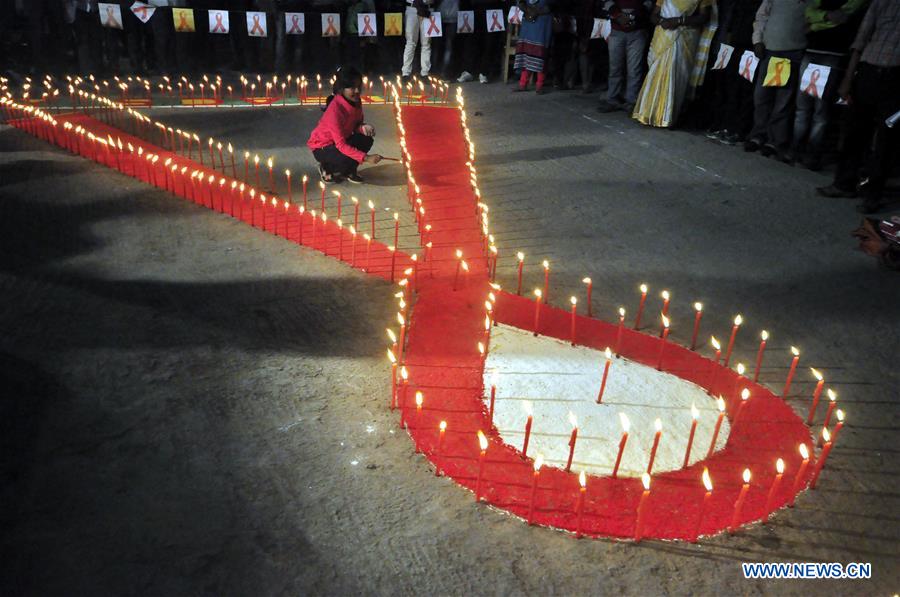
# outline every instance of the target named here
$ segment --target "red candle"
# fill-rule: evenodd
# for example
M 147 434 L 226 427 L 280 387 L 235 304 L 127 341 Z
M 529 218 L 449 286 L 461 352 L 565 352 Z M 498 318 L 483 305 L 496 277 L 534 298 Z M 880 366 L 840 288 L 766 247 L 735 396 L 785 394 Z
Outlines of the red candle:
M 690 349 L 692 351 L 696 349 L 696 343 L 699 331 L 702 315 L 702 303 L 698 302 L 694 302 L 695 313 L 695 319 Z
M 802 458 L 801 464 L 796 475 L 792 489 L 789 507 L 793 507 L 795 502 L 796 496 L 800 489 L 803 482 L 805 472 L 809 463 L 810 455 L 807 446 L 804 444 L 799 444 L 799 451 Z
M 486 452 L 488 448 L 488 441 L 483 432 L 480 429 L 477 434 L 480 450 L 478 465 L 478 469 L 476 482 L 475 495 L 476 502 L 481 501 L 481 483 L 483 475 L 484 459 L 485 461 Z
M 582 523 L 585 499 L 586 495 L 586 476 L 584 471 L 579 472 L 579 494 L 576 509 L 576 538 L 580 538 L 582 535 Z
M 396 212 L 394 212 L 393 217 L 395 223 L 394 238 L 394 247 L 399 249 L 399 214 Z
M 522 285 L 522 280 L 524 260 L 524 254 L 521 252 L 517 252 L 518 265 L 517 266 L 517 295 L 521 295 Z
M 761 340 L 758 351 L 756 360 L 755 369 L 753 380 L 754 384 L 758 382 L 761 366 L 767 341 L 768 337 L 768 333 L 766 330 L 762 330 L 761 335 Z
M 711 336 L 710 342 L 715 350 L 715 355 L 712 367 L 712 370 L 709 384 L 707 388 L 707 394 L 712 395 L 715 388 L 719 369 L 718 365 L 721 354 L 721 346 L 715 336 Z
M 655 433 L 647 469 L 646 473 L 651 474 L 656 454 L 661 436 L 662 426 L 661 418 L 657 418 L 654 423 L 656 433 Z
M 790 349 L 793 355 L 789 371 L 785 385 L 782 394 L 782 398 L 786 398 L 790 389 L 793 378 L 798 364 L 799 358 L 799 350 L 792 346 Z
M 543 456 L 538 454 L 533 464 L 533 475 L 532 479 L 527 519 L 528 525 L 532 524 L 536 493 L 540 471 L 543 464 Z
M 444 437 L 446 431 L 447 425 L 446 421 L 441 420 L 439 424 L 439 435 L 437 448 L 434 454 L 435 460 L 440 456 L 443 450 Z M 436 464 L 435 469 L 435 476 L 440 476 L 440 469 Z
M 363 236 L 366 241 L 366 263 L 364 271 L 368 272 L 371 270 L 370 266 L 371 246 L 371 242 L 372 238 L 367 234 L 364 233 Z
M 292 202 L 293 200 L 292 196 L 291 179 L 291 173 L 289 169 L 285 169 L 284 173 L 286 177 L 287 183 L 287 187 L 288 201 Z
M 823 426 L 821 434 L 821 438 L 824 443 L 823 449 L 817 461 L 816 462 L 810 483 L 810 489 L 815 489 L 816 487 L 817 481 L 829 455 L 833 445 L 831 435 L 827 428 Z
M 576 320 L 577 298 L 573 296 L 570 299 L 571 306 L 570 329 L 571 344 L 573 347 L 576 343 Z
M 832 442 L 835 442 L 837 438 L 839 433 L 843 426 L 845 417 L 843 410 L 837 409 L 835 414 L 836 416 L 837 422 L 834 429 L 832 433 Z
M 342 196 L 340 192 L 336 190 L 332 192 L 336 199 L 337 209 L 336 208 L 337 213 L 336 217 L 341 219 L 342 209 Z
M 351 266 L 355 268 L 356 264 L 357 234 L 355 227 L 351 225 L 349 229 L 350 230 L 352 247 L 351 252 Z
M 544 277 L 543 300 L 546 304 L 549 300 L 549 282 L 550 270 L 549 263 L 546 259 L 542 263 L 544 270 L 545 275 Z
M 829 401 L 828 407 L 826 411 L 825 420 L 823 424 L 824 428 L 829 426 L 831 417 L 833 412 L 836 405 L 836 400 L 837 394 L 830 388 L 826 391 Z
M 308 208 L 307 198 L 307 194 L 308 176 L 304 174 L 302 178 L 303 205 L 304 209 Z
M 741 363 L 737 363 L 736 367 L 736 371 L 737 375 L 734 382 L 731 395 L 735 400 L 738 396 L 738 388 L 743 384 L 744 380 L 745 366 Z
M 420 390 L 415 393 L 416 417 L 414 426 L 418 431 L 421 418 L 421 414 L 424 398 L 423 394 Z M 414 437 L 414 449 L 415 453 L 420 453 L 418 442 Z
M 818 381 L 814 391 L 811 407 L 807 419 L 807 425 L 812 425 L 812 424 L 824 385 L 824 379 L 820 372 L 811 367 L 811 371 Z
M 577 420 L 573 413 L 569 412 L 568 416 L 569 420 L 573 427 L 568 444 L 569 446 L 569 452 L 567 462 L 565 469 L 566 472 L 570 472 L 572 462 L 578 433 Z
M 732 421 L 731 425 L 732 429 L 736 428 L 738 422 L 748 400 L 750 396 L 750 391 L 748 388 L 744 388 L 741 392 L 741 401 L 738 407 L 737 413 Z
M 321 194 L 321 200 L 320 211 L 324 212 L 325 208 L 325 196 L 326 186 L 324 182 L 320 181 L 319 183 Z
M 663 300 L 662 315 L 668 315 L 668 311 L 670 302 L 670 294 L 668 290 L 663 290 L 661 293 L 661 297 Z
M 783 459 L 778 458 L 776 464 L 776 476 L 768 493 L 766 503 L 765 503 L 763 523 L 767 524 L 775 497 L 781 484 L 785 467 Z
M 353 225 L 355 229 L 359 230 L 359 211 L 360 207 L 358 198 L 351 196 L 351 200 L 354 205 L 354 221 Z
M 219 161 L 222 169 L 222 173 L 225 174 L 225 165 L 223 155 L 223 147 L 221 143 L 217 143 L 217 149 L 219 157 Z
M 713 434 L 706 458 L 710 458 L 715 450 L 717 440 L 724 416 L 725 416 L 725 403 L 721 395 L 717 400 L 717 406 L 719 410 L 719 414 L 715 425 Z
M 658 355 L 657 370 L 661 370 L 666 343 L 669 332 L 669 319 L 665 315 L 661 315 L 662 321 L 663 330 L 661 335 L 661 339 L 659 351 Z
M 683 463 L 683 468 L 687 468 L 689 461 L 693 442 L 698 422 L 699 412 L 694 404 L 692 402 L 691 413 L 692 421 Z
M 587 315 L 589 318 L 592 317 L 592 281 L 590 277 L 586 277 L 581 281 L 587 285 L 587 296 L 586 300 L 587 304 Z
M 619 413 L 620 423 L 623 429 L 623 434 L 620 440 L 617 456 L 612 473 L 612 478 L 616 478 L 623 454 L 625 446 L 627 442 L 629 429 L 630 429 L 630 422 L 627 416 L 623 413 Z
M 619 308 L 619 323 L 617 331 L 616 342 L 615 347 L 615 351 L 617 358 L 621 356 L 620 350 L 621 348 L 621 342 L 623 333 L 625 317 L 625 308 Z
M 728 366 L 733 349 L 737 333 L 742 323 L 742 315 L 737 315 L 734 319 L 734 323 L 728 345 L 725 356 L 724 366 Z
M 386 350 L 388 358 L 391 363 L 391 398 L 390 407 L 393 411 L 397 402 L 397 361 L 394 353 L 390 348 Z M 392 330 L 388 329 L 389 335 L 393 335 Z
M 481 366 L 483 367 L 486 359 L 486 348 L 484 342 L 478 342 L 477 347 L 479 354 L 481 362 Z
M 612 355 L 611 351 L 608 346 L 605 350 L 606 361 L 604 367 L 603 376 L 602 374 L 601 384 L 597 399 L 597 404 L 601 404 L 607 381 L 609 371 L 611 363 Z
M 523 458 L 527 458 L 527 454 L 531 431 L 533 421 L 533 417 L 530 403 L 526 401 L 523 404 L 524 408 L 526 409 L 527 415 L 525 426 L 525 435 L 524 439 L 522 453 L 523 451 Z
M 495 402 L 497 382 L 498 380 L 498 375 L 497 371 L 493 371 L 492 376 L 490 393 L 489 410 L 489 428 L 493 428 L 493 421 Z
M 538 288 L 534 289 L 535 301 L 534 326 L 533 336 L 538 336 L 539 323 L 541 303 L 542 301 L 542 291 Z
M 647 472 L 642 475 L 642 482 L 644 490 L 641 496 L 637 510 L 634 540 L 639 542 L 642 538 L 643 520 L 647 501 L 650 494 L 650 476 Z
M 750 486 L 751 473 L 749 467 L 743 471 L 743 484 L 738 498 L 735 504 L 734 510 L 730 527 L 729 528 L 729 533 L 734 533 L 738 526 L 741 515 L 744 502 Z
M 691 542 L 696 543 L 699 536 L 705 512 L 712 494 L 713 486 L 709 474 L 708 468 L 704 467 L 702 475 L 702 481 L 706 489 L 699 513 L 694 533 Z
M 639 329 L 640 323 L 646 300 L 648 288 L 646 284 L 641 284 L 640 287 L 641 296 L 640 300 L 637 314 L 634 325 L 634 329 Z
M 368 202 L 368 206 L 370 210 L 371 230 L 370 235 L 372 239 L 376 239 L 375 230 L 375 205 L 370 199 Z
M 399 351 L 398 358 L 400 362 L 403 362 L 403 357 L 405 349 L 405 345 L 406 325 L 404 316 L 398 312 L 397 317 L 398 324 L 400 325 L 400 330 L 398 347 Z
M 246 151 L 245 152 L 244 156 L 245 160 L 245 171 L 244 182 L 248 183 L 249 185 L 249 163 L 250 153 Z

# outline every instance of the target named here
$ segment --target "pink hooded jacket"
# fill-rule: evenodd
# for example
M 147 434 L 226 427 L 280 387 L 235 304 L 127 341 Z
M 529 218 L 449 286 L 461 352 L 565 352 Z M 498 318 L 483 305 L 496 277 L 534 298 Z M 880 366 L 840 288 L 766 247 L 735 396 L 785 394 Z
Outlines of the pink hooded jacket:
M 355 106 L 349 102 L 340 94 L 336 94 L 310 136 L 307 145 L 311 150 L 319 149 L 333 144 L 342 153 L 360 163 L 364 161 L 366 154 L 348 144 L 345 140 L 355 132 L 361 132 L 360 128 L 363 123 L 363 111 L 361 105 Z

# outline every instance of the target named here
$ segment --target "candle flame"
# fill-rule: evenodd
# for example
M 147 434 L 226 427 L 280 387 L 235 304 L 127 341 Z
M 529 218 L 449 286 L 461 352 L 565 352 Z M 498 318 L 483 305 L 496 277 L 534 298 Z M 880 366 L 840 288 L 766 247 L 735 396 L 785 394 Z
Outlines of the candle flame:
M 648 473 L 644 472 L 641 477 L 644 490 L 649 492 L 650 489 L 651 479 L 650 475 Z
M 485 352 L 485 347 L 483 343 L 478 341 L 477 346 L 479 354 L 483 356 Z
M 823 380 L 823 376 L 822 375 L 819 371 L 814 368 L 810 368 L 811 371 L 813 375 L 818 381 L 822 381 Z
M 586 277 L 582 279 L 582 281 L 583 283 L 591 285 L 592 281 L 590 277 Z
M 400 375 L 405 383 L 408 379 L 408 372 L 405 366 L 402 366 L 400 370 Z
M 586 487 L 586 475 L 584 471 L 582 469 L 579 474 L 579 483 L 582 489 Z
M 743 376 L 745 372 L 745 366 L 741 363 L 737 363 L 736 368 L 738 375 Z
M 570 410 L 568 413 L 568 419 L 573 428 L 577 428 L 578 424 L 576 416 Z
M 620 307 L 618 311 L 620 316 L 620 318 L 624 319 L 626 312 L 624 308 Z
M 575 296 L 571 296 L 570 299 L 571 304 L 574 306 L 577 304 L 577 299 Z
M 533 414 L 533 408 L 531 402 L 527 400 L 523 400 L 522 405 L 523 409 L 530 418 Z
M 801 443 L 799 446 L 799 452 L 803 460 L 808 460 L 809 458 L 809 452 L 807 447 L 805 443 Z
M 713 487 L 709 473 L 708 468 L 704 467 L 702 475 L 702 481 L 707 491 L 710 492 L 713 490 Z
M 796 357 L 798 357 L 800 353 L 799 351 L 796 347 L 792 346 L 790 348 L 791 353 Z
M 392 329 L 388 328 L 386 328 L 386 332 L 389 339 L 392 343 L 396 343 L 397 339 L 396 335 Z
M 664 301 L 668 301 L 670 298 L 670 294 L 668 290 L 664 290 L 661 292 L 661 296 Z
M 542 296 L 542 292 L 541 289 L 537 288 L 534 290 L 534 294 L 539 300 Z
M 524 253 L 520 252 L 517 252 L 516 255 L 518 260 L 521 262 L 524 260 Z
M 734 319 L 734 325 L 736 326 L 740 326 L 742 323 L 743 319 L 741 315 L 739 313 Z
M 612 353 L 610 348 L 608 347 L 606 347 L 605 352 L 605 356 L 607 360 L 611 360 L 612 358 Z
M 544 460 L 543 455 L 539 454 L 538 454 L 535 459 L 533 464 L 533 468 L 535 472 L 538 472 L 543 465 Z
M 661 316 L 664 328 L 668 329 L 670 325 L 670 321 L 668 317 L 664 315 Z
M 549 269 L 549 263 L 547 260 L 543 260 L 545 261 L 542 261 L 542 266 L 543 266 L 545 270 Z
M 743 480 L 745 484 L 749 484 L 750 482 L 751 476 L 751 472 L 749 468 L 745 468 L 742 475 Z
M 657 432 L 661 432 L 662 428 L 662 422 L 660 418 L 656 418 L 654 422 L 654 427 Z
M 368 203 L 368 207 L 372 210 L 374 210 L 375 206 L 373 202 L 373 201 L 370 200 L 366 203 Z
M 829 442 L 831 439 L 831 434 L 827 428 L 823 426 L 821 434 L 824 441 L 825 442 Z
M 718 351 L 721 349 L 721 345 L 715 336 L 711 336 L 711 343 L 714 348 Z
M 699 411 L 696 407 L 694 403 L 692 403 L 691 408 L 691 413 L 692 419 L 696 421 L 698 419 L 699 415 Z
M 831 402 L 835 401 L 837 397 L 837 394 L 830 388 L 829 387 L 826 391 L 828 397 Z
M 763 341 L 767 341 L 768 339 L 769 334 L 768 333 L 766 330 L 762 330 L 760 335 L 762 340 Z
M 698 313 L 702 311 L 703 307 L 702 303 L 698 302 L 696 302 L 695 301 L 694 306 L 695 309 Z
M 415 393 L 415 402 L 417 407 L 421 407 L 423 403 L 423 394 L 420 390 Z
M 624 433 L 628 433 L 630 429 L 630 421 L 628 417 L 625 413 L 620 412 L 619 415 L 620 423 L 623 429 Z
M 439 427 L 440 431 L 442 432 L 446 431 L 447 426 L 447 422 L 443 420 L 441 422 L 440 420 Z
M 464 260 L 461 261 L 461 266 L 464 271 L 467 272 L 469 271 L 469 267 L 466 261 Z
M 741 392 L 741 397 L 742 401 L 746 401 L 750 396 L 750 391 L 748 388 L 744 388 Z
M 482 452 L 486 451 L 488 447 L 488 441 L 483 432 L 480 429 L 477 433 L 478 441 Z
M 640 288 L 640 292 L 643 294 L 646 294 L 648 290 L 648 286 L 645 284 L 641 284 L 639 288 Z
M 391 349 L 387 349 L 387 354 L 389 361 L 393 364 L 397 363 L 396 362 L 396 358 L 392 350 Z
M 836 416 L 838 421 L 842 423 L 843 423 L 845 415 L 844 416 L 844 411 L 841 409 L 837 409 L 836 412 Z
M 397 315 L 397 319 L 398 323 L 402 326 L 405 325 L 405 320 L 402 314 L 398 313 Z
M 785 469 L 785 465 L 783 460 L 782 458 L 778 458 L 776 462 L 776 470 L 779 475 L 783 473 Z
M 725 412 L 725 407 L 726 405 L 724 400 L 720 395 L 717 399 L 717 407 L 721 414 Z

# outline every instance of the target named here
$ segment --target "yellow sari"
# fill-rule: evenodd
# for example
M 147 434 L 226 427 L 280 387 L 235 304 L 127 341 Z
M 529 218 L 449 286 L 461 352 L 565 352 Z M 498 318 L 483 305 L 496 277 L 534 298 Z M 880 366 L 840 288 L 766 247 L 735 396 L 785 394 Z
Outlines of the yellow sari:
M 669 31 L 657 25 L 652 39 L 648 59 L 648 72 L 638 97 L 632 117 L 644 124 L 659 127 L 671 127 L 679 115 L 685 101 L 703 81 L 711 41 L 717 27 L 716 0 L 658 0 L 661 18 L 674 18 L 691 15 L 698 9 L 712 8 L 711 18 L 702 30 L 695 27 L 679 27 Z

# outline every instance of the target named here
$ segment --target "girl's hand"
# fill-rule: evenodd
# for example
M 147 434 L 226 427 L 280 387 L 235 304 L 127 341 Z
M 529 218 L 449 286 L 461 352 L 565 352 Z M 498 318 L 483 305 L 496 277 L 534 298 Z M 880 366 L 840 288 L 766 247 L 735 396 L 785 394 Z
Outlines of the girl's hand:
M 382 156 L 378 154 L 367 154 L 364 160 L 365 162 L 369 162 L 375 164 L 379 163 L 382 159 Z
M 366 136 L 373 137 L 375 136 L 375 129 L 373 125 L 367 124 L 363 124 L 360 128 L 362 134 Z

